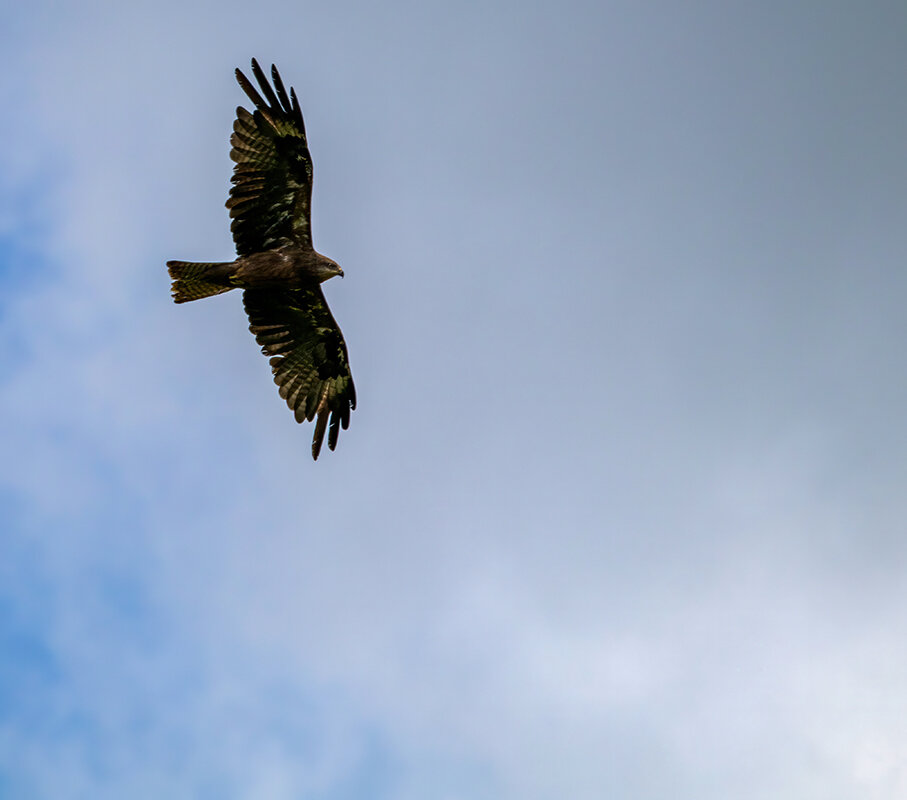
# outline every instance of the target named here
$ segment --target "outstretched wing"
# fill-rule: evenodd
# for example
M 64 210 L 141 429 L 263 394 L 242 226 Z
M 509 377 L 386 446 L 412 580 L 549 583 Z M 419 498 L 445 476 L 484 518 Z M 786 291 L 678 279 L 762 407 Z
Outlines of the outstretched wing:
M 310 208 L 313 170 L 300 106 L 292 87 L 288 96 L 276 67 L 271 65 L 272 88 L 257 61 L 252 59 L 252 70 L 264 98 L 240 70 L 236 70 L 237 81 L 256 107 L 253 113 L 238 106 L 232 135 L 230 156 L 235 164 L 230 195 L 226 205 L 230 210 L 232 233 L 238 255 L 244 256 L 293 242 L 312 247 Z
M 347 352 L 342 334 L 328 307 L 320 286 L 293 290 L 249 289 L 244 290 L 244 305 L 250 321 L 250 329 L 265 354 L 271 356 L 270 363 L 279 392 L 295 415 L 297 422 L 317 418 L 312 445 L 312 456 L 317 460 L 327 428 L 329 449 L 335 450 L 340 427 L 347 430 L 351 411 L 356 407 L 355 390 L 349 367 Z

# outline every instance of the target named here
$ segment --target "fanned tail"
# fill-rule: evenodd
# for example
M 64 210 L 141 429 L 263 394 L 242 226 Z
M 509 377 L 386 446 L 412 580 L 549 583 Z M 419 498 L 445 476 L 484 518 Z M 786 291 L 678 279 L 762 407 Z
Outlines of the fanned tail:
M 235 288 L 227 283 L 232 262 L 199 262 L 167 261 L 168 272 L 173 280 L 171 291 L 175 303 L 187 302 L 222 293 Z

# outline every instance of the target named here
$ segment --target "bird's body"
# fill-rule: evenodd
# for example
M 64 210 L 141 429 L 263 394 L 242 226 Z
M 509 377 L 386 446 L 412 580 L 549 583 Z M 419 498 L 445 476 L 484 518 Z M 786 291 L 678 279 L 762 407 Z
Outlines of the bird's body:
M 239 258 L 235 263 L 237 267 L 234 277 L 238 285 L 248 288 L 280 287 L 285 288 L 303 288 L 319 284 L 337 275 L 343 275 L 342 270 L 337 263 L 311 248 L 305 248 L 291 244 L 271 250 Z
M 337 263 L 316 251 L 312 245 L 310 207 L 312 183 L 312 166 L 301 111 L 293 89 L 287 94 L 276 68 L 272 66 L 273 89 L 254 58 L 251 67 L 264 98 L 238 69 L 235 77 L 257 108 L 253 114 L 239 107 L 231 141 L 234 166 L 233 185 L 228 202 L 238 258 L 228 262 L 168 262 L 174 302 L 182 303 L 240 288 L 244 290 L 244 305 L 250 321 L 250 329 L 270 361 L 275 382 L 298 422 L 317 419 L 312 446 L 313 457 L 317 458 L 327 429 L 329 449 L 335 448 L 340 427 L 346 429 L 356 400 L 344 339 L 327 305 L 319 284 L 343 272 Z
M 215 294 L 235 288 L 267 288 L 300 289 L 315 286 L 336 275 L 344 275 L 337 263 L 312 249 L 293 244 L 289 244 L 273 249 L 242 256 L 231 262 L 200 263 L 171 261 L 167 266 L 174 281 L 173 288 L 174 301 L 179 303 L 200 298 L 197 293 L 200 284 L 207 284 L 211 290 L 208 294 Z

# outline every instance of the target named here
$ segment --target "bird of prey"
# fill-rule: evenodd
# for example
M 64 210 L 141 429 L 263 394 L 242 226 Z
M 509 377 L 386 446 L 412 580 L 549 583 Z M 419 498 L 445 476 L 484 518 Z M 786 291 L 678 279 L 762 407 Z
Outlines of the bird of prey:
M 227 206 L 237 258 L 228 262 L 167 261 L 175 303 L 182 303 L 241 288 L 251 331 L 269 359 L 274 380 L 298 422 L 315 420 L 312 455 L 317 460 L 327 430 L 329 448 L 334 451 L 340 428 L 347 429 L 356 401 L 344 338 L 326 303 L 320 284 L 333 276 L 345 274 L 338 264 L 314 250 L 311 229 L 311 203 L 313 168 L 300 106 L 292 86 L 288 95 L 275 65 L 271 69 L 272 86 L 255 58 L 250 64 L 260 92 L 238 68 L 234 73 L 239 84 L 254 105 L 253 113 L 238 106 L 232 132 L 230 157 L 235 164 Z

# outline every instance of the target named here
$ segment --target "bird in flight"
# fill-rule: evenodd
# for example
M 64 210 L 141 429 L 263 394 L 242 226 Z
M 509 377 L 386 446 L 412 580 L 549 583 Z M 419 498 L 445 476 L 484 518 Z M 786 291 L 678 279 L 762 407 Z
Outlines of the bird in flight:
M 347 429 L 356 400 L 344 338 L 325 300 L 320 283 L 344 272 L 337 263 L 314 250 L 311 229 L 311 203 L 313 168 L 300 106 L 292 86 L 288 95 L 275 65 L 270 69 L 273 87 L 254 58 L 250 66 L 261 91 L 237 68 L 236 79 L 256 109 L 252 112 L 238 106 L 232 132 L 230 157 L 235 164 L 227 206 L 237 258 L 228 262 L 167 261 L 174 301 L 181 304 L 241 287 L 250 329 L 270 361 L 274 380 L 298 422 L 315 421 L 311 455 L 317 460 L 327 431 L 329 448 L 334 451 L 340 428 Z

